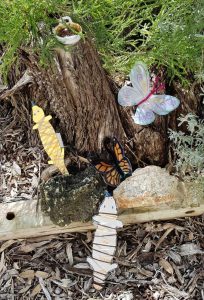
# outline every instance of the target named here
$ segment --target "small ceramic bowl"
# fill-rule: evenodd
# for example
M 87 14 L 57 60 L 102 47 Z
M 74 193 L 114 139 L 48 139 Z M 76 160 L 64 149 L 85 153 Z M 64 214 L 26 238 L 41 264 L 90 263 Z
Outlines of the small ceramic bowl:
M 65 45 L 75 45 L 81 38 L 80 32 L 81 34 L 82 32 L 82 27 L 77 23 L 72 22 L 71 18 L 68 16 L 66 16 L 61 18 L 59 24 L 53 29 L 53 33 L 54 33 L 58 41 Z

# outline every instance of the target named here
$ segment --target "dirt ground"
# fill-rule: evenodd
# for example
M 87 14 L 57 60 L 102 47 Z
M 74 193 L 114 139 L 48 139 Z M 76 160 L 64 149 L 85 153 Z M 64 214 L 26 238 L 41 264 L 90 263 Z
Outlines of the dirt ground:
M 95 291 L 92 287 L 92 272 L 86 262 L 86 257 L 91 255 L 93 232 L 57 235 L 23 240 L 9 240 L 0 244 L 0 299 L 56 299 L 88 299 L 104 299 L 109 300 L 113 299 L 126 300 L 146 299 L 150 300 L 180 300 L 187 299 L 204 300 L 204 216 L 191 218 L 179 219 L 169 222 L 154 222 L 126 227 L 119 231 L 117 252 L 115 258 L 119 268 L 108 277 L 105 288 L 102 292 Z

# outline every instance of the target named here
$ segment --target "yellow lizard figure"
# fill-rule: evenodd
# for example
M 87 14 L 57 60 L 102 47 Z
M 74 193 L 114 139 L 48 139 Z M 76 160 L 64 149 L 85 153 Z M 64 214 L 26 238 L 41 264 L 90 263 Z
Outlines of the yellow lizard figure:
M 50 158 L 51 160 L 47 162 L 50 164 L 54 164 L 60 171 L 63 175 L 65 174 L 69 174 L 64 162 L 64 149 L 65 148 L 61 147 L 60 142 L 56 133 L 49 121 L 52 117 L 51 115 L 45 116 L 44 111 L 38 106 L 34 104 L 33 103 L 32 109 L 33 117 L 33 121 L 36 123 L 33 127 L 33 129 L 38 129 L 39 133 L 44 149 Z

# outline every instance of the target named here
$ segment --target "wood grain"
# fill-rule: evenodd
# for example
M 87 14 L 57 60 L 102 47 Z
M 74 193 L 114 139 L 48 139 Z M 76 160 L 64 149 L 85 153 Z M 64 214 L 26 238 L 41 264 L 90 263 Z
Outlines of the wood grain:
M 56 234 L 72 232 L 83 232 L 95 229 L 91 221 L 86 223 L 78 222 L 74 222 L 63 228 L 52 223 L 48 216 L 45 216 L 42 212 L 37 210 L 37 200 L 28 200 L 26 201 L 19 201 L 8 203 L 4 203 L 0 204 L 0 240 L 4 240 L 26 238 Z M 200 206 L 193 207 L 189 205 L 183 208 L 179 208 L 175 209 L 166 207 L 162 209 L 158 207 L 152 208 L 148 211 L 142 212 L 138 212 L 133 209 L 129 210 L 125 210 L 120 214 L 119 218 L 123 223 L 124 225 L 133 224 L 157 220 L 167 220 L 181 217 L 196 216 L 204 213 L 204 198 Z M 8 220 L 6 216 L 13 215 L 7 213 L 13 213 L 14 217 L 12 220 Z

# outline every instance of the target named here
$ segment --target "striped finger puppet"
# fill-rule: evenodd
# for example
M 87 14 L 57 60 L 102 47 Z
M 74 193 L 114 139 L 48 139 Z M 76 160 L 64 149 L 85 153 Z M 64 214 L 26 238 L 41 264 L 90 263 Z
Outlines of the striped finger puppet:
M 57 134 L 52 126 L 49 121 L 52 117 L 51 115 L 45 116 L 44 111 L 38 106 L 34 104 L 33 104 L 32 108 L 32 112 L 33 120 L 36 124 L 33 127 L 33 129 L 38 129 L 39 135 L 44 148 L 44 149 L 50 158 L 49 164 L 54 164 L 59 170 L 63 175 L 68 174 L 69 174 L 64 162 L 64 149 L 61 144 L 59 134 Z
M 106 278 L 109 272 L 117 268 L 117 263 L 112 263 L 114 255 L 116 250 L 117 242 L 117 233 L 116 229 L 124 226 L 121 221 L 117 220 L 117 210 L 115 201 L 113 197 L 109 196 L 105 198 L 100 207 L 98 215 L 93 217 L 93 222 L 97 227 L 94 238 L 93 242 L 92 257 L 88 257 L 87 261 L 93 270 L 93 277 L 94 283 L 93 285 L 95 289 L 100 290 L 102 289 L 105 283 Z

